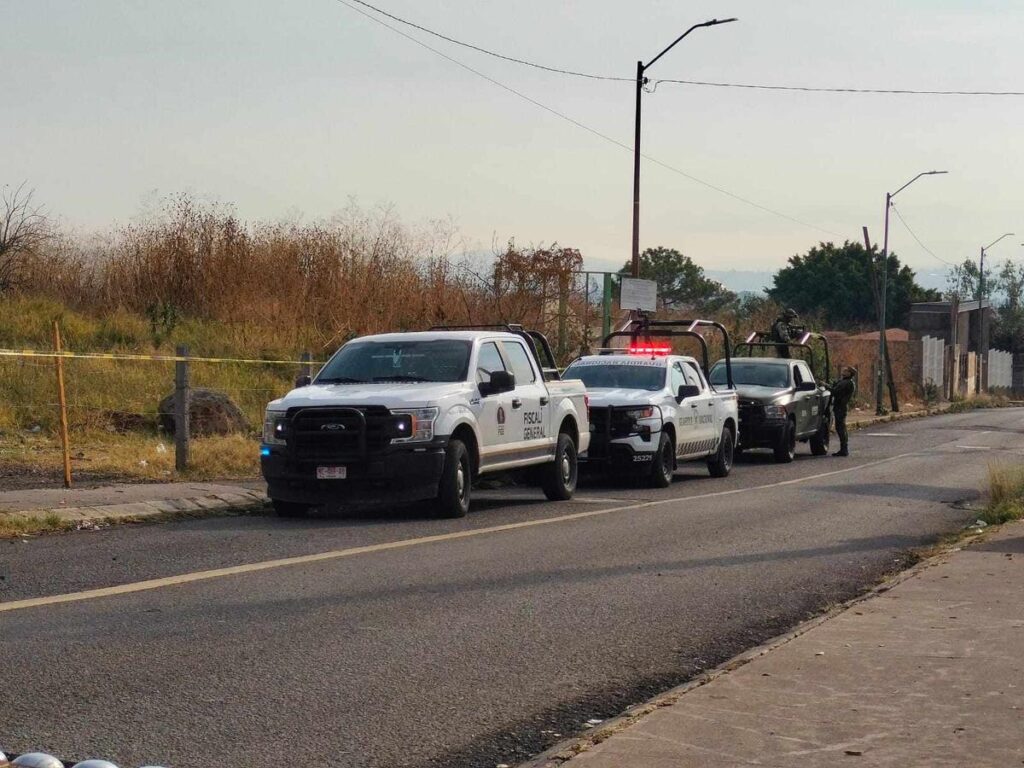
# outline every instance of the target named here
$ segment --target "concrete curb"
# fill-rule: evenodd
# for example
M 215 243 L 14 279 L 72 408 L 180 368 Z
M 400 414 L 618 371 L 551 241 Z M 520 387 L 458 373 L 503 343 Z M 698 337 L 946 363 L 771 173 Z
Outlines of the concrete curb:
M 240 488 L 235 492 L 171 499 L 164 499 L 83 507 L 60 507 L 7 512 L 0 511 L 0 519 L 42 520 L 57 521 L 70 524 L 120 522 L 172 515 L 207 515 L 250 510 L 267 507 L 268 501 L 264 492 Z
M 820 615 L 800 623 L 796 627 L 734 657 L 712 669 L 704 672 L 693 679 L 654 697 L 646 702 L 634 706 L 583 735 L 565 739 L 527 761 L 517 764 L 515 768 L 559 768 L 577 756 L 629 727 L 656 710 L 673 705 L 688 692 L 705 685 L 765 655 L 844 613 L 860 603 L 887 592 L 895 586 L 939 564 L 943 558 L 974 542 L 984 540 L 994 527 L 990 527 L 983 533 L 967 530 L 954 540 L 930 549 L 922 560 L 911 567 L 893 574 L 870 590 L 843 603 Z

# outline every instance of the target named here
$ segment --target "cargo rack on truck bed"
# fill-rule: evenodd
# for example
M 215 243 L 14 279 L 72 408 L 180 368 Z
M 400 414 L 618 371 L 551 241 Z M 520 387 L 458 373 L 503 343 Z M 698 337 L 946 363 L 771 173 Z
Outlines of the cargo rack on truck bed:
M 518 336 L 526 342 L 539 366 L 546 381 L 560 381 L 561 375 L 547 338 L 539 331 L 526 329 L 520 324 L 502 323 L 500 324 L 440 325 L 432 326 L 429 330 L 433 332 L 444 331 L 492 330 L 507 332 Z
M 710 362 L 707 341 L 696 329 L 701 328 L 712 328 L 718 331 L 722 336 L 727 375 L 727 384 L 729 389 L 735 389 L 732 372 L 730 345 L 728 332 L 724 326 L 716 321 L 699 319 L 667 320 L 653 320 L 646 317 L 642 317 L 632 321 L 625 329 L 608 334 L 602 341 L 602 347 L 596 351 L 600 354 L 616 354 L 621 350 L 611 348 L 611 343 L 614 339 L 621 338 L 629 339 L 631 348 L 637 349 L 638 344 L 650 345 L 650 340 L 664 338 L 695 338 L 700 346 L 702 365 L 705 377 L 710 380 Z M 629 353 L 629 349 L 620 351 Z

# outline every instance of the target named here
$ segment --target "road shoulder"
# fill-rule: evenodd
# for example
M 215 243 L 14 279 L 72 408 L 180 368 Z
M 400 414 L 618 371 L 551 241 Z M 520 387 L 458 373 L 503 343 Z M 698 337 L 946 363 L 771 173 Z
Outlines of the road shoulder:
M 1020 613 L 1019 589 L 1024 573 L 1024 522 L 1015 522 L 934 556 L 840 610 L 814 620 L 764 646 L 747 652 L 696 680 L 628 712 L 581 739 L 563 744 L 527 764 L 539 768 L 570 765 L 591 768 L 666 766 L 830 765 L 847 758 L 863 757 L 869 765 L 1011 765 L 1024 761 L 1024 744 L 1016 736 L 1024 726 L 1024 623 Z

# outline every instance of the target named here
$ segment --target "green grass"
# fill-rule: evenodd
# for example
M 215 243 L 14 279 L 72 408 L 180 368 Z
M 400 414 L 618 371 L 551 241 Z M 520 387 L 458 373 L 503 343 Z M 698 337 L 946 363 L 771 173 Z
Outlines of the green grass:
M 0 512 L 0 538 L 8 538 L 25 535 L 31 535 L 41 533 L 48 533 L 69 530 L 73 529 L 73 523 L 62 519 L 58 515 L 51 513 L 43 517 L 22 517 Z
M 996 465 L 989 468 L 989 485 L 990 501 L 979 518 L 990 525 L 1000 524 L 1024 518 L 1024 465 Z
M 158 431 L 158 403 L 175 388 L 173 362 L 66 359 L 64 370 L 73 469 L 146 480 L 167 480 L 173 477 L 173 437 Z M 268 340 L 267 334 L 214 321 L 182 320 L 168 340 L 155 344 L 148 319 L 119 309 L 99 318 L 70 310 L 51 300 L 13 297 L 0 303 L 0 348 L 52 351 L 52 321 L 59 319 L 66 349 L 75 352 L 103 352 L 145 354 L 173 354 L 176 343 L 186 343 L 195 356 L 296 360 L 302 352 Z M 258 476 L 258 441 L 265 404 L 289 390 L 299 366 L 256 363 L 193 363 L 190 367 L 191 385 L 225 392 L 241 409 L 250 427 L 246 434 L 193 440 L 191 479 L 205 479 Z M 0 464 L 15 470 L 21 466 L 60 472 L 59 413 L 54 359 L 0 356 Z M 127 420 L 136 425 L 130 431 L 123 428 Z

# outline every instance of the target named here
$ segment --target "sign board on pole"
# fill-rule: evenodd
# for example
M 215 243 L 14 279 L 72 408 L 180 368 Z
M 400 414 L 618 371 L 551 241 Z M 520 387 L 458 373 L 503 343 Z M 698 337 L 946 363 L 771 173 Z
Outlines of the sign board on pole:
M 626 310 L 657 311 L 657 285 L 656 281 L 623 277 L 621 281 L 620 302 L 620 309 Z

